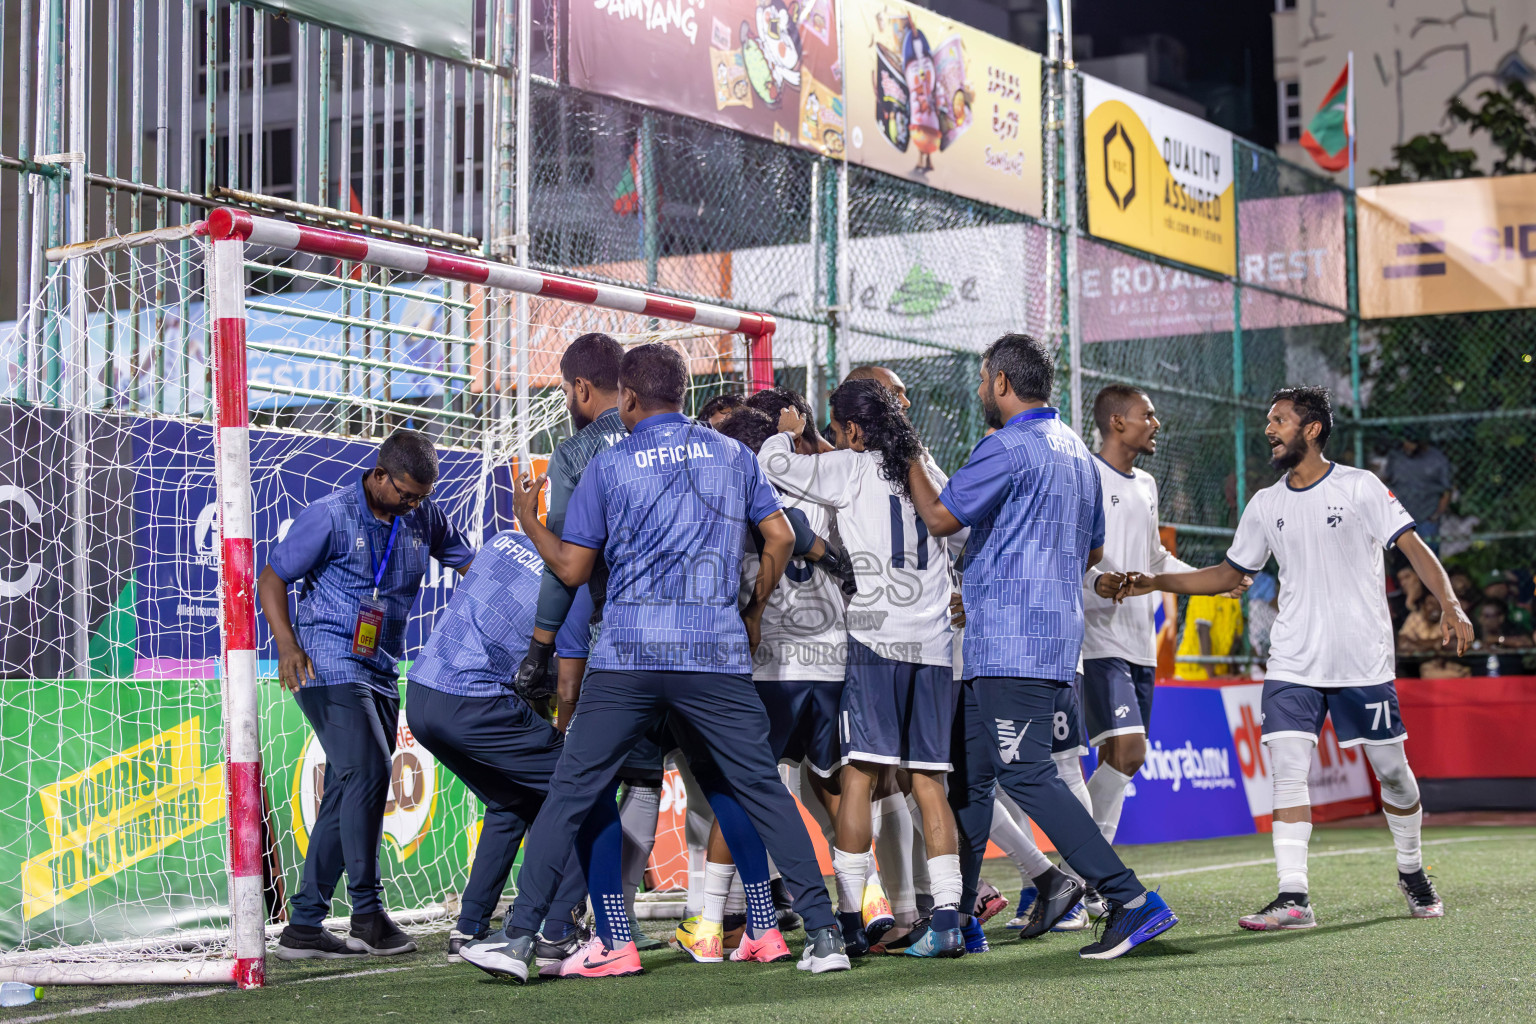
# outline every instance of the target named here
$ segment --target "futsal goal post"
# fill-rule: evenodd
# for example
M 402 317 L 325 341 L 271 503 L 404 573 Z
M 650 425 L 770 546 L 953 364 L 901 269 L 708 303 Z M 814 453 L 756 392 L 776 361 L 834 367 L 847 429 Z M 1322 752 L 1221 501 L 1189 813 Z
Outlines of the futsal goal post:
M 528 449 L 564 420 L 558 356 L 576 335 L 598 329 L 629 345 L 654 339 L 680 347 L 689 363 L 693 405 L 709 393 L 773 386 L 773 316 L 219 207 L 198 223 L 51 249 L 41 296 L 0 340 L 0 513 L 15 512 L 8 553 L 25 570 L 0 578 L 0 595 L 12 601 L 0 635 L 0 697 L 8 715 L 0 762 L 0 917 L 0 980 L 57 983 L 263 983 L 267 945 L 282 927 L 285 893 L 295 884 L 325 776 L 324 752 L 271 679 L 270 643 L 255 614 L 255 574 L 300 507 L 356 477 L 388 430 L 405 424 L 426 430 L 440 447 L 439 503 L 476 540 L 509 525 L 510 475 L 539 464 Z M 452 915 L 478 838 L 479 804 L 410 737 L 402 715 L 386 824 L 386 905 L 402 922 L 427 924 Z M 434 564 L 407 632 L 408 661 L 451 594 L 454 574 Z

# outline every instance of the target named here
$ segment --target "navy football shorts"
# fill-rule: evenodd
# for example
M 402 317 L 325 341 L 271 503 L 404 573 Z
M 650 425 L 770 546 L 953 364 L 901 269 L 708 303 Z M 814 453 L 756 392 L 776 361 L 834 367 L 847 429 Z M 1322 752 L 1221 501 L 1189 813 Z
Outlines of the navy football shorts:
M 889 660 L 850 637 L 844 690 L 841 701 L 841 754 L 845 761 L 894 765 L 921 771 L 949 771 L 952 767 L 949 756 L 951 730 L 960 683 L 954 680 L 951 666 L 932 666 Z
M 842 765 L 839 730 L 841 699 L 845 684 L 843 680 L 763 680 L 755 683 L 768 715 L 770 724 L 769 742 L 776 760 L 805 761 L 815 773 L 825 778 L 833 775 Z
M 1400 718 L 1395 683 L 1390 681 L 1368 686 L 1324 688 L 1269 679 L 1263 685 L 1261 708 L 1262 735 L 1265 741 L 1283 737 L 1303 738 L 1316 742 L 1325 717 L 1330 716 L 1340 747 L 1394 743 L 1406 740 L 1406 730 Z
M 1082 681 L 1082 702 L 1089 746 L 1098 747 L 1108 738 L 1119 735 L 1148 732 L 1155 681 L 1155 667 L 1129 663 L 1121 658 L 1085 659 Z

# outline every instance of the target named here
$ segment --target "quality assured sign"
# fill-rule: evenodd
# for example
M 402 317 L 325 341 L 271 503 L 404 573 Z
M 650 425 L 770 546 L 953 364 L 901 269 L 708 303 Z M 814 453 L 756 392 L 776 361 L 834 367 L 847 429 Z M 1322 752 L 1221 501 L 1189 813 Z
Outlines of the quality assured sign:
M 1236 253 L 1232 134 L 1210 123 L 1088 76 L 1083 76 L 1084 151 L 1089 231 L 1098 237 L 1223 274 L 1235 274 Z

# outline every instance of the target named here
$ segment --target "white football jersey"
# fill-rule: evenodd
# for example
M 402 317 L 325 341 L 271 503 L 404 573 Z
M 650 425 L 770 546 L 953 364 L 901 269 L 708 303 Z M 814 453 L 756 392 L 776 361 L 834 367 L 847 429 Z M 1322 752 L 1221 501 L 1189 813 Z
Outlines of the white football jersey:
M 838 528 L 855 570 L 859 589 L 846 611 L 847 634 L 885 658 L 917 664 L 952 666 L 952 630 L 949 619 L 951 544 L 930 535 L 911 503 L 880 475 L 880 453 L 842 450 L 811 456 L 795 453 L 791 436 L 781 432 L 764 443 L 759 458 L 767 476 L 788 498 L 825 505 L 836 511 Z M 948 479 L 930 463 L 930 474 L 940 488 Z M 951 543 L 964 544 L 960 534 Z
M 1230 564 L 1250 575 L 1263 568 L 1271 552 L 1279 563 L 1279 610 L 1272 630 L 1267 678 L 1319 687 L 1372 686 L 1395 678 L 1394 638 L 1385 590 L 1384 551 L 1415 523 L 1411 516 L 1374 473 L 1333 463 L 1320 481 L 1302 490 L 1293 489 L 1286 478 L 1256 493 L 1245 508 L 1226 558 Z
M 845 678 L 846 642 L 845 608 L 847 603 L 837 580 L 805 559 L 792 559 L 769 599 L 761 620 L 761 643 L 753 658 L 754 681 L 839 681 Z M 824 506 L 782 495 L 783 504 L 803 510 L 813 532 L 824 539 L 829 535 L 830 515 Z M 760 557 L 749 536 L 742 566 L 742 600 L 747 601 L 756 582 Z
M 1158 488 L 1153 476 L 1136 467 L 1128 476 L 1099 457 L 1100 478 L 1105 522 L 1103 557 L 1095 568 L 1107 572 L 1159 573 L 1169 571 L 1188 571 L 1195 568 L 1169 554 L 1159 536 Z M 1121 605 L 1100 597 L 1086 581 L 1083 597 L 1085 625 L 1083 652 L 1084 659 L 1119 658 L 1138 665 L 1156 666 L 1155 613 L 1164 596 L 1160 593 L 1128 598 Z

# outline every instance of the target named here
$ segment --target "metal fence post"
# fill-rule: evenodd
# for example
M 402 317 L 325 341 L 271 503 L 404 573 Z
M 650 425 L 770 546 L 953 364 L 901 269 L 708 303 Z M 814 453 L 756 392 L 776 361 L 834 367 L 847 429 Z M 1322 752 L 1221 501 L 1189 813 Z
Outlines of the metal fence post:
M 1240 516 L 1246 502 L 1246 426 L 1242 401 L 1244 390 L 1244 364 L 1242 318 L 1242 304 L 1243 288 L 1240 273 L 1234 273 L 1231 279 L 1233 292 L 1232 307 L 1233 324 L 1232 333 L 1232 371 L 1234 431 L 1234 470 L 1236 505 L 1236 515 Z M 1236 213 L 1240 209 L 1241 193 L 1239 163 L 1244 149 L 1235 138 L 1232 145 L 1233 175 L 1233 252 L 1240 253 L 1240 218 Z
M 1347 316 L 1349 332 L 1349 354 L 1351 381 L 1351 418 L 1354 423 L 1353 451 L 1355 468 L 1365 468 L 1363 434 L 1360 422 L 1363 414 L 1360 357 L 1360 320 L 1358 282 L 1356 195 L 1353 189 L 1346 191 L 1345 202 L 1346 235 L 1345 244 L 1347 299 Z
M 640 156 L 637 164 L 640 169 L 640 189 L 642 232 L 642 248 L 645 267 L 647 287 L 655 288 L 658 280 L 659 246 L 659 193 L 657 181 L 660 172 L 656 166 L 657 150 L 655 143 L 655 115 L 647 109 L 642 115 L 640 134 Z

